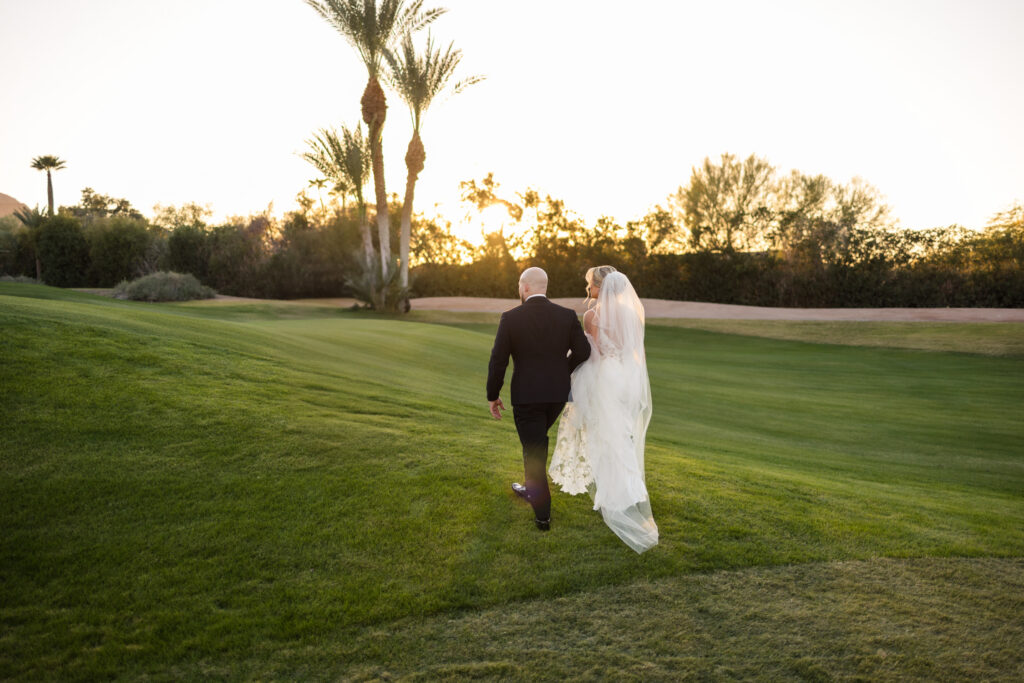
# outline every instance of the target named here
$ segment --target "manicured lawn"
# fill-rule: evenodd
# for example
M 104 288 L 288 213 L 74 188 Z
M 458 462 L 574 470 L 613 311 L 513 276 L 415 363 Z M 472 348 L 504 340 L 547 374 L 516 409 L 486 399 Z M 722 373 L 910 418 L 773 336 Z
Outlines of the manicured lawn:
M 1007 327 L 979 326 L 935 334 L 953 352 L 870 347 L 862 340 L 888 334 L 886 347 L 900 347 L 899 326 L 870 331 L 857 322 L 825 339 L 796 325 L 785 334 L 829 344 L 765 338 L 764 328 L 722 332 L 651 322 L 647 341 L 656 412 L 649 432 L 648 481 L 662 543 L 639 557 L 608 532 L 585 498 L 555 495 L 553 531 L 540 535 L 507 487 L 522 471 L 512 420 L 489 420 L 482 388 L 496 316 L 420 313 L 401 319 L 293 304 L 179 305 L 136 304 L 30 285 L 0 283 L 0 678 L 201 677 L 286 678 L 633 676 L 642 679 L 758 677 L 1018 677 L 1024 674 L 1024 564 L 1024 359 Z

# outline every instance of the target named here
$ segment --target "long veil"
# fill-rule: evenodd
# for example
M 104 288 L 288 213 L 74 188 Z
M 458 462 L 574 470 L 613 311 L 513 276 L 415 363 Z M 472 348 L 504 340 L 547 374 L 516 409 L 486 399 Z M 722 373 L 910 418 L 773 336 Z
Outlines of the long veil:
M 658 528 L 653 519 L 645 478 L 644 446 L 652 409 L 651 394 L 644 347 L 644 309 L 627 277 L 614 271 L 603 279 L 594 313 L 595 331 L 589 338 L 593 348 L 590 358 L 576 369 L 572 377 L 572 397 L 561 417 L 556 444 L 549 467 L 551 479 L 567 493 L 574 495 L 588 491 L 608 527 L 636 552 L 641 553 L 658 543 Z
M 639 553 L 658 543 L 658 530 L 654 521 L 645 482 L 645 439 L 652 412 L 652 402 L 644 345 L 645 312 L 636 292 L 626 276 L 617 271 L 607 275 L 601 284 L 596 311 L 597 332 L 596 343 L 599 356 L 598 376 L 595 387 L 599 393 L 592 427 L 597 439 L 591 439 L 593 480 L 588 489 L 606 523 L 625 543 Z

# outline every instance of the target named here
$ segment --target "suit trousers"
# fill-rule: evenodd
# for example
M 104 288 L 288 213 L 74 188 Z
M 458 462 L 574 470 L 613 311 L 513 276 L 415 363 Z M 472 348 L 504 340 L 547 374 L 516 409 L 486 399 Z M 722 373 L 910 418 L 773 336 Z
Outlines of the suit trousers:
M 564 408 L 565 402 L 559 403 L 536 403 L 513 405 L 513 417 L 523 450 L 526 489 L 528 499 L 538 520 L 550 520 L 550 493 L 546 469 L 547 464 L 549 441 L 547 433 Z

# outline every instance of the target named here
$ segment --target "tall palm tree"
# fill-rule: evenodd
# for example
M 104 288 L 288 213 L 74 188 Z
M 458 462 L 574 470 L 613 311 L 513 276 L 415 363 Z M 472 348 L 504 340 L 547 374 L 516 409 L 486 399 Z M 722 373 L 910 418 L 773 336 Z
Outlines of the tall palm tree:
M 54 201 L 51 171 L 61 170 L 66 167 L 66 162 L 58 157 L 53 155 L 45 155 L 34 158 L 31 165 L 32 169 L 42 170 L 46 171 L 47 179 L 48 207 L 50 216 L 54 216 Z
M 400 246 L 401 275 L 400 282 L 403 289 L 408 287 L 411 222 L 415 185 L 425 162 L 425 151 L 420 135 L 422 117 L 432 102 L 445 90 L 462 58 L 461 50 L 454 49 L 454 43 L 450 43 L 446 49 L 436 48 L 429 33 L 423 55 L 417 54 L 410 34 L 404 36 L 399 53 L 388 50 L 385 54 L 389 66 L 388 83 L 408 106 L 413 124 L 413 133 L 407 149 L 405 160 L 407 167 L 407 181 L 401 219 Z M 457 94 L 469 86 L 482 80 L 482 76 L 474 76 L 458 82 L 452 87 L 452 94 Z
M 423 10 L 423 0 L 349 0 L 304 0 L 347 40 L 360 56 L 368 72 L 368 81 L 361 99 L 363 121 L 367 124 L 370 143 L 382 272 L 386 281 L 389 274 L 391 258 L 388 204 L 384 175 L 382 144 L 382 130 L 386 116 L 387 103 L 379 78 L 385 53 L 397 40 L 424 27 L 447 11 L 439 8 Z
M 372 275 L 375 270 L 374 248 L 367 213 L 367 207 L 363 191 L 369 177 L 371 163 L 369 142 L 363 136 L 361 126 L 357 125 L 354 131 L 342 125 L 341 136 L 333 129 L 322 129 L 306 142 L 311 150 L 301 155 L 336 186 L 351 187 L 356 196 L 363 250 L 363 269 Z

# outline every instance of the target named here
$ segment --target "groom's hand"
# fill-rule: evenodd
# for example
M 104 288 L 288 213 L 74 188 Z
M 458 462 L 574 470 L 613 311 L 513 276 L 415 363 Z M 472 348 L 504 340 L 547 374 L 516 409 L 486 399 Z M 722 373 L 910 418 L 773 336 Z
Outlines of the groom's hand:
M 499 420 L 502 418 L 500 411 L 506 409 L 502 402 L 500 398 L 493 401 L 489 401 L 489 407 L 491 415 L 494 419 Z

